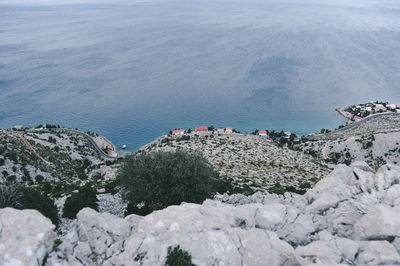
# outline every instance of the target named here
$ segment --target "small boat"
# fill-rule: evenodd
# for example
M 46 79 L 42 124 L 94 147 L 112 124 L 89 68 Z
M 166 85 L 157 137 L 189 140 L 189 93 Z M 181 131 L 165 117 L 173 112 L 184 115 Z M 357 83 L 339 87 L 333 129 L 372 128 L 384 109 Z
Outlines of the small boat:
M 127 146 L 124 144 L 123 146 L 122 144 L 122 149 L 126 149 Z

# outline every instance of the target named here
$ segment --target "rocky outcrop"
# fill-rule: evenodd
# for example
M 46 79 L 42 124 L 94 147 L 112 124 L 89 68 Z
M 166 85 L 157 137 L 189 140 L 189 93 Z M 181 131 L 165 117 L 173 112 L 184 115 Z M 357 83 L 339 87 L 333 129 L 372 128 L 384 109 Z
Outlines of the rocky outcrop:
M 55 235 L 54 230 L 55 227 L 48 218 L 46 218 L 37 211 L 35 210 L 17 210 L 10 208 L 0 209 L 0 265 L 19 266 L 30 265 L 28 266 L 42 265 L 45 257 L 51 251 L 53 244 Z
M 260 193 L 247 197 L 241 195 L 219 196 L 215 199 L 205 201 L 202 205 L 185 203 L 154 212 L 146 217 L 132 216 L 121 218 L 105 213 L 98 213 L 90 209 L 81 210 L 72 228 L 67 235 L 62 238 L 62 244 L 53 252 L 49 254 L 46 265 L 164 265 L 168 247 L 178 245 L 192 255 L 192 261 L 197 265 L 335 265 L 400 265 L 400 201 L 400 167 L 389 165 L 383 166 L 375 173 L 364 163 L 358 162 L 350 166 L 341 165 L 304 195 L 293 195 L 288 193 L 280 196 Z
M 129 237 L 141 218 L 140 216 L 132 215 L 128 216 L 124 219 L 118 217 L 107 213 L 99 213 L 89 208 L 84 208 L 78 213 L 77 218 L 71 229 L 64 237 L 55 252 L 52 253 L 47 260 L 47 265 L 88 265 L 101 264 L 110 257 L 123 251 L 123 241 Z

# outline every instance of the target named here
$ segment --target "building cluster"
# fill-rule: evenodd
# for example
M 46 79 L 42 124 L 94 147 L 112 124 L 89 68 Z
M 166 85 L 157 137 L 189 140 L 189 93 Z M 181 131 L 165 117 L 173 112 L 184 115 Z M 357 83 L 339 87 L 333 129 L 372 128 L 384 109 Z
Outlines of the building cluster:
M 201 127 L 196 127 L 194 131 L 197 133 L 204 133 L 215 132 L 219 134 L 231 134 L 236 132 L 232 127 L 220 128 L 214 129 L 213 125 L 212 127 L 203 126 Z M 182 129 L 175 129 L 170 132 L 171 135 L 176 136 L 181 136 L 185 134 L 186 133 L 190 133 L 193 131 L 190 129 L 186 131 Z M 262 136 L 267 136 L 268 135 L 268 131 L 264 130 L 265 131 L 257 131 L 257 133 L 255 134 Z
M 373 114 L 388 112 L 396 112 L 400 113 L 400 109 L 398 105 L 389 103 L 390 102 L 372 102 L 368 103 L 356 105 L 353 105 L 344 110 L 352 115 L 352 120 L 356 121 L 356 122 L 361 120 L 366 117 Z

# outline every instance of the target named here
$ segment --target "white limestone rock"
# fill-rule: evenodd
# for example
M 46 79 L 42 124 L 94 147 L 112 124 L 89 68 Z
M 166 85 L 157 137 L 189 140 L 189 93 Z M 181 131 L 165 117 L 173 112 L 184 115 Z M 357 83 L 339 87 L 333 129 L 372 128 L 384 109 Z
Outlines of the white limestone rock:
M 392 239 L 396 237 L 400 237 L 400 206 L 395 207 L 391 207 L 383 205 L 377 205 L 373 208 L 357 222 L 354 226 L 354 238 L 362 240 L 388 240 Z
M 397 251 L 393 245 L 386 241 L 366 241 L 363 242 L 359 251 L 359 254 L 355 262 L 355 265 L 400 265 L 400 256 Z
M 55 235 L 54 231 L 55 227 L 48 218 L 44 217 L 41 213 L 35 210 L 17 210 L 10 208 L 0 209 L 0 265 L 21 266 L 27 265 L 31 266 L 38 265 L 42 265 L 45 257 L 51 250 L 54 242 Z
M 243 227 L 243 222 L 248 226 L 254 223 L 250 216 L 254 216 L 254 211 L 258 205 L 254 204 L 245 205 L 240 208 L 220 203 L 212 206 L 209 201 L 206 205 L 184 204 L 177 206 L 172 206 L 160 211 L 153 212 L 140 221 L 136 233 L 125 241 L 124 252 L 113 257 L 107 261 L 105 265 L 122 265 L 128 261 L 135 263 L 135 257 L 137 265 L 162 265 L 165 261 L 168 247 L 178 245 L 192 255 L 192 262 L 198 265 L 300 265 L 300 259 L 295 255 L 292 247 L 277 237 L 274 233 L 260 229 Z
M 319 263 L 329 265 L 334 264 L 345 263 L 354 264 L 354 263 L 360 244 L 357 242 L 349 239 L 336 237 L 332 236 L 329 232 L 323 231 L 318 234 L 315 241 L 311 243 L 306 246 L 301 246 L 296 248 L 296 253 L 303 258 L 304 258 L 310 263 Z
M 384 197 L 384 203 L 388 205 L 393 207 L 396 206 L 400 206 L 400 184 L 396 184 L 392 186 L 386 191 L 386 193 Z
M 77 219 L 74 226 L 62 240 L 56 251 L 51 253 L 47 261 L 47 265 L 65 265 L 62 263 L 73 264 L 81 264 L 86 265 L 101 264 L 108 258 L 117 253 L 121 252 L 122 242 L 129 236 L 139 220 L 139 216 L 133 216 L 123 219 L 108 213 L 99 213 L 89 208 L 83 208 L 77 215 Z

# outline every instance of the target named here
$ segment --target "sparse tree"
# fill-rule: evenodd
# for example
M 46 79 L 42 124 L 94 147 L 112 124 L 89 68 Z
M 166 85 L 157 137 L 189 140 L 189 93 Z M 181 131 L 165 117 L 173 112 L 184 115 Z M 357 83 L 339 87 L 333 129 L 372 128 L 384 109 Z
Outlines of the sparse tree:
M 161 152 L 143 153 L 128 157 L 125 162 L 119 170 L 117 177 L 117 181 L 123 189 L 123 196 L 130 204 L 132 209 L 141 207 L 147 209 L 149 212 L 185 202 L 201 203 L 207 198 L 211 197 L 216 191 L 220 189 L 221 182 L 218 174 L 208 162 L 207 160 L 198 153 L 179 150 L 175 152 Z

